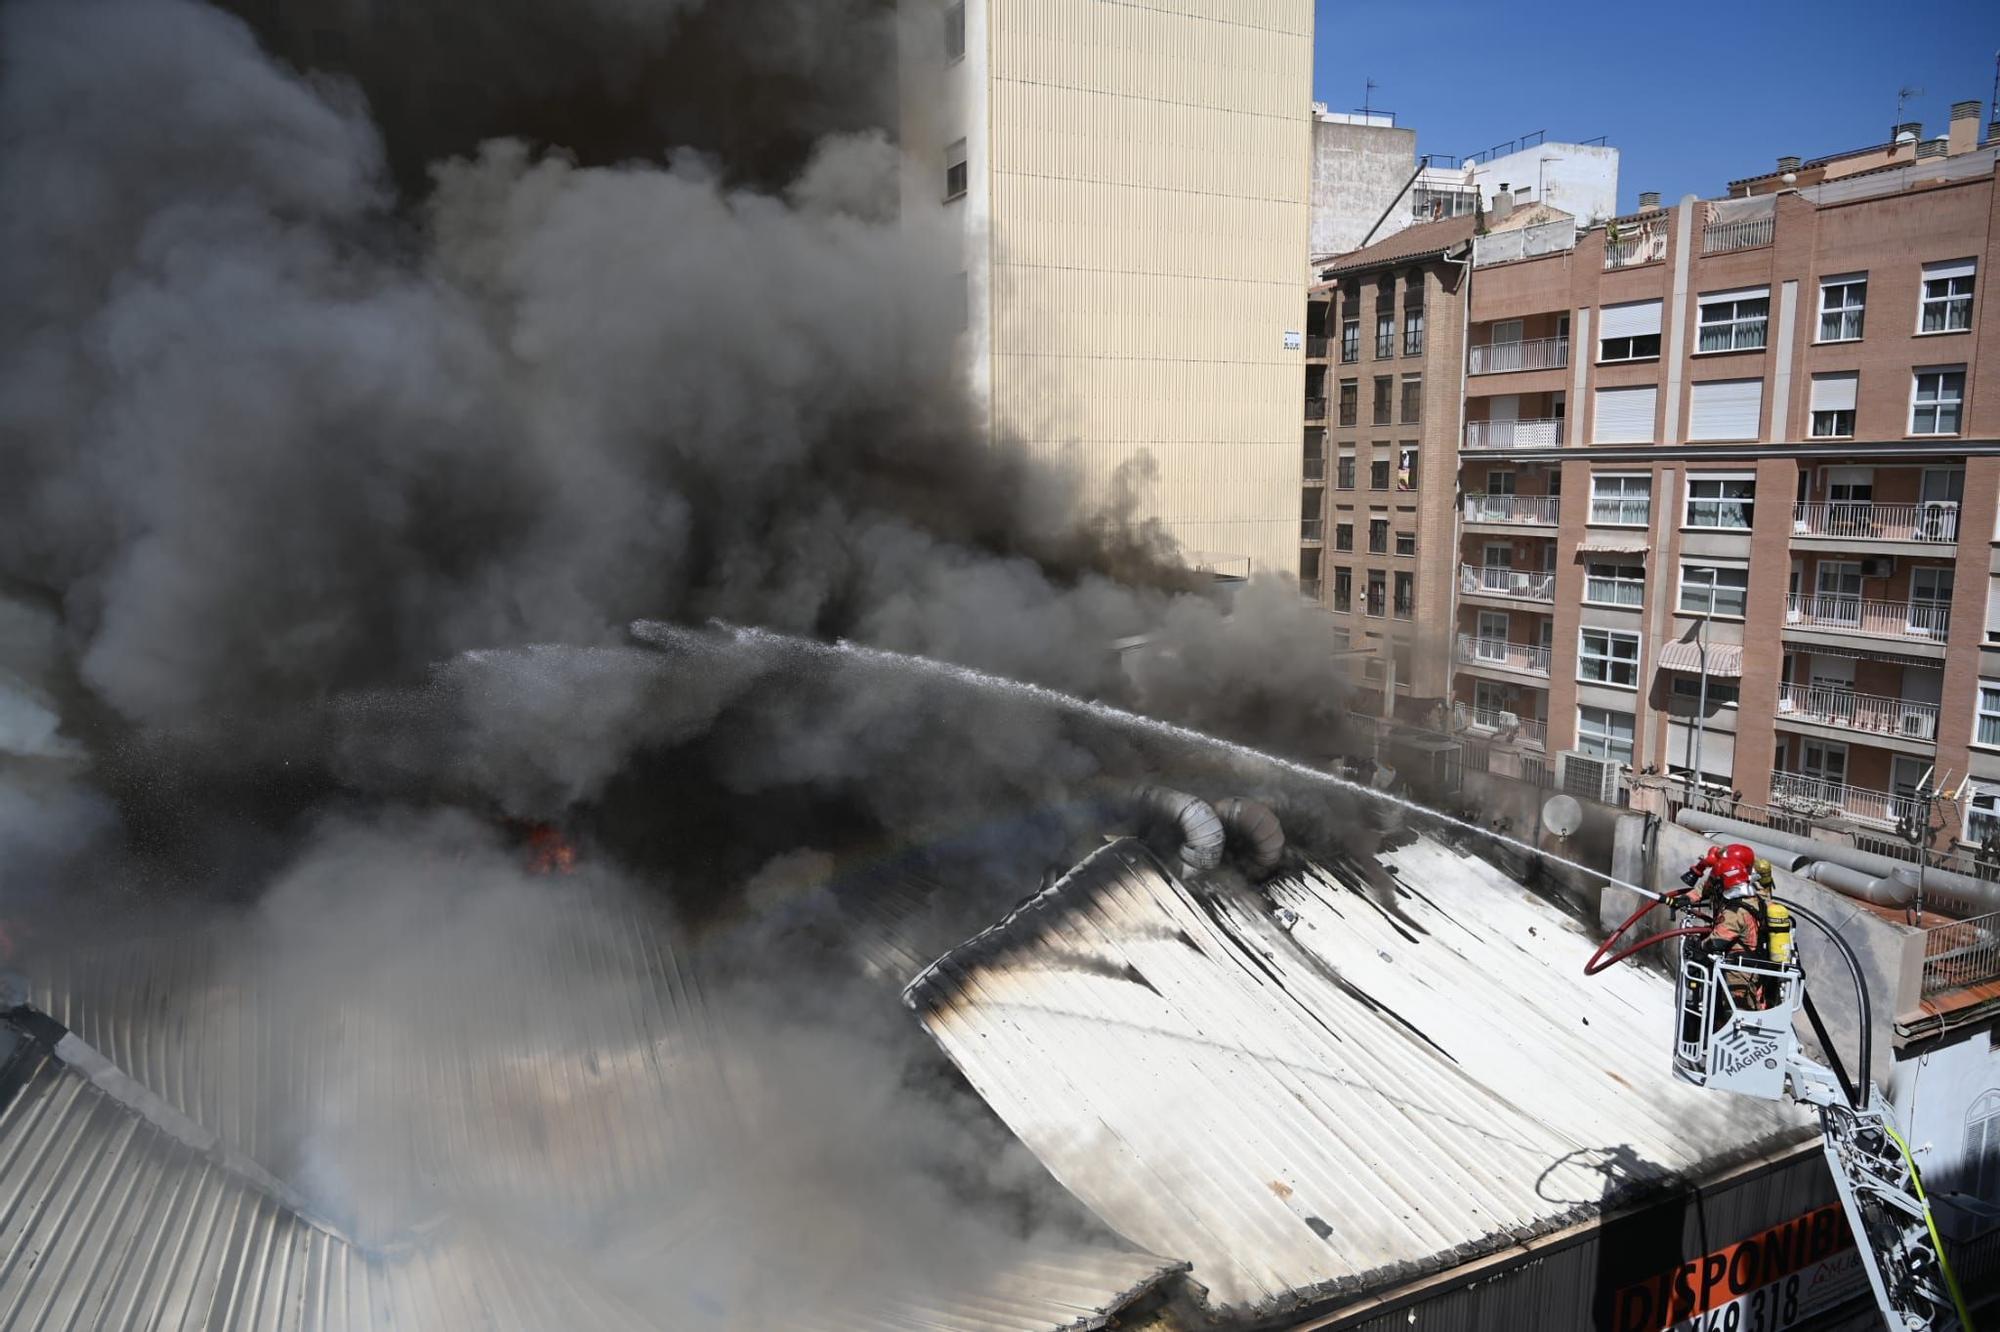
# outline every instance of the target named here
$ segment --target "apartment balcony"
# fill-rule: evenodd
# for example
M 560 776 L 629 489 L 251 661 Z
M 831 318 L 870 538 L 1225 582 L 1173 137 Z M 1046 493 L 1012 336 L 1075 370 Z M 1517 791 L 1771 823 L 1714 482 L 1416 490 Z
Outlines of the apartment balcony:
M 1843 817 L 1892 828 L 1902 819 L 1923 814 L 1921 802 L 1914 797 L 1856 787 L 1802 773 L 1778 772 L 1773 774 L 1771 802 L 1774 807 L 1812 817 Z
M 1917 554 L 1935 554 L 1937 547 L 1957 544 L 1960 508 L 1953 502 L 1885 504 L 1837 501 L 1794 504 L 1793 540 L 1809 544 L 1822 541 L 1838 546 L 1859 542 L 1918 547 Z
M 1803 630 L 1828 634 L 1894 640 L 1935 645 L 1941 654 L 1948 633 L 1950 610 L 1947 604 L 1921 601 L 1896 602 L 1841 595 L 1796 595 L 1788 597 L 1786 631 Z
M 1475 375 L 1565 368 L 1569 362 L 1569 339 L 1565 337 L 1553 337 L 1472 346 L 1469 350 L 1469 373 Z
M 1951 991 L 1984 984 L 2000 978 L 2000 914 L 1989 914 L 1933 927 L 1925 931 L 1925 953 L 1922 972 L 1921 995 L 1926 1001 Z
M 1462 500 L 1463 521 L 1469 525 L 1481 524 L 1552 527 L 1558 524 L 1559 498 L 1552 496 L 1533 496 L 1466 494 Z
M 1304 416 L 1306 421 L 1325 421 L 1327 414 L 1328 400 L 1324 397 L 1307 397 L 1304 403 Z
M 1615 241 L 1606 239 L 1604 267 L 1608 270 L 1664 261 L 1667 250 L 1667 234 L 1662 219 L 1655 223 L 1643 226 L 1636 233 L 1622 235 Z
M 1937 704 L 1863 694 L 1846 689 L 1789 684 L 1780 687 L 1777 721 L 1831 728 L 1889 741 L 1912 741 L 1924 744 L 1935 743 L 1938 730 L 1939 709 Z
M 1324 519 L 1301 519 L 1300 542 L 1305 546 L 1319 546 L 1323 544 Z
M 1471 421 L 1466 424 L 1466 448 L 1478 450 L 1532 449 L 1560 447 L 1563 443 L 1563 419 L 1540 419 Z
M 1461 664 L 1507 671 L 1547 679 L 1550 674 L 1551 649 L 1541 646 L 1509 642 L 1505 640 L 1460 633 L 1457 638 L 1456 660 Z
M 1299 587 L 1302 598 L 1309 602 L 1317 603 L 1321 600 L 1322 588 L 1322 580 L 1317 578 L 1300 578 Z
M 1461 594 L 1540 603 L 1553 603 L 1555 573 L 1513 569 L 1508 567 L 1461 564 L 1460 569 Z
M 1326 477 L 1326 458 L 1322 457 L 1304 457 L 1302 476 L 1305 484 L 1324 484 Z
M 1545 749 L 1547 737 L 1546 723 L 1530 718 L 1522 718 L 1512 712 L 1472 707 L 1459 703 L 1454 705 L 1454 718 L 1460 729 L 1487 735 L 1496 740 L 1517 742 Z
M 1703 255 L 1714 255 L 1768 245 L 1774 240 L 1775 214 L 1707 224 L 1702 231 L 1701 247 Z
M 1329 338 L 1325 336 L 1309 336 L 1306 340 L 1306 355 L 1308 359 L 1325 360 L 1329 354 Z

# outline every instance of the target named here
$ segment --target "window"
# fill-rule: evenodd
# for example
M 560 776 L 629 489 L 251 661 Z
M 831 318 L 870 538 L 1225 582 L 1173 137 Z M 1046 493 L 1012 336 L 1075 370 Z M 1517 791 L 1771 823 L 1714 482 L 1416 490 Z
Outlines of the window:
M 1389 295 L 1383 302 L 1384 308 L 1378 308 L 1375 344 L 1375 358 L 1380 359 L 1392 358 L 1395 353 L 1395 317 L 1393 307 L 1393 295 Z
M 1768 288 L 1755 288 L 1705 295 L 1700 298 L 1698 351 L 1703 353 L 1751 350 L 1765 348 L 1769 309 Z
M 1394 615 L 1400 619 L 1411 619 L 1414 613 L 1414 575 L 1409 572 L 1399 571 L 1394 574 Z
M 1682 613 L 1740 618 L 1744 616 L 1747 598 L 1747 568 L 1743 567 L 1683 562 L 1680 569 L 1680 589 L 1678 607 Z
M 1636 687 L 1638 681 L 1639 635 L 1631 632 L 1598 628 L 1583 628 L 1579 635 L 1578 679 L 1626 687 Z
M 949 201 L 963 197 L 967 192 L 969 177 L 967 163 L 967 140 L 960 139 L 948 146 L 945 152 L 946 177 L 945 200 Z
M 1356 486 L 1356 457 L 1351 454 L 1343 454 L 1338 457 L 1336 488 L 1351 490 Z
M 1370 570 L 1368 574 L 1366 614 L 1377 619 L 1385 615 L 1386 609 L 1386 576 L 1381 570 Z
M 1966 807 L 1965 822 L 1965 837 L 1968 842 L 1981 845 L 2000 837 L 2000 785 L 1976 785 L 1971 789 Z
M 1971 310 L 1974 286 L 1974 260 L 1968 259 L 1924 265 L 1919 328 L 1920 333 L 1966 332 L 1971 326 Z
M 1977 710 L 1974 741 L 1978 745 L 2000 747 L 2000 682 L 1982 679 L 1979 683 L 1977 698 Z
M 1910 433 L 1916 435 L 1939 435 L 1958 434 L 1960 427 L 1965 376 L 1962 368 L 1942 368 L 1916 371 L 1914 375 L 1912 411 Z
M 948 5 L 945 14 L 945 34 L 944 39 L 946 60 L 950 62 L 962 59 L 965 53 L 966 17 L 963 0 Z
M 1644 526 L 1650 522 L 1650 501 L 1651 479 L 1649 475 L 1594 475 L 1591 479 L 1591 494 L 1590 523 L 1599 525 Z
M 1850 274 L 1823 278 L 1820 285 L 1820 320 L 1818 340 L 1824 342 L 1857 340 L 1862 337 L 1866 290 L 1866 274 Z
M 1634 720 L 1632 714 L 1608 709 L 1584 706 L 1578 708 L 1577 749 L 1584 753 L 1613 759 L 1629 765 L 1633 755 Z
M 1751 475 L 1712 476 L 1693 475 L 1688 478 L 1685 526 L 1692 528 L 1747 530 L 1752 526 L 1755 482 Z
M 1423 353 L 1424 337 L 1424 308 L 1423 291 L 1420 284 L 1409 288 L 1405 298 L 1403 352 L 1404 356 L 1419 356 Z
M 1351 522 L 1342 521 L 1335 524 L 1336 540 L 1335 547 L 1337 551 L 1346 551 L 1351 552 L 1354 548 L 1354 539 L 1353 526 Z
M 1406 425 L 1419 423 L 1421 419 L 1422 380 L 1420 376 L 1405 376 L 1402 381 L 1401 422 Z
M 1382 491 L 1388 490 L 1390 482 L 1389 473 L 1389 459 L 1379 457 L 1371 460 L 1371 490 Z
M 1416 552 L 1416 533 L 1407 531 L 1397 531 L 1395 541 L 1395 553 L 1399 556 L 1414 556 Z
M 1811 438 L 1844 438 L 1853 436 L 1858 388 L 1858 372 L 1845 371 L 1813 375 L 1811 385 L 1811 418 L 1809 432 Z
M 1627 565 L 1592 561 L 1587 566 L 1584 600 L 1590 602 L 1626 606 L 1641 606 L 1644 600 L 1645 571 L 1643 565 Z
M 1340 612 L 1350 612 L 1352 607 L 1352 573 L 1350 568 L 1338 567 L 1334 571 L 1333 596 L 1333 608 Z
M 1603 307 L 1601 316 L 1599 362 L 1615 362 L 1659 358 L 1662 301 L 1653 300 L 1609 304 Z
M 1371 518 L 1369 525 L 1368 546 L 1370 553 L 1386 554 L 1388 549 L 1388 532 L 1389 526 L 1387 518 Z
M 1690 388 L 1690 411 L 1687 439 L 1693 441 L 1751 440 L 1758 438 L 1761 416 L 1763 381 L 1759 379 L 1728 380 L 1696 382 Z
M 1988 1090 L 1975 1099 L 1967 1113 L 1963 1153 L 1964 1180 L 1961 1187 L 1973 1197 L 1987 1200 L 2000 1192 L 2000 1091 Z M 1993 1037 L 1989 1028 L 1989 1053 L 1993 1047 Z
M 1601 444 L 1648 443 L 1654 440 L 1657 385 L 1619 388 L 1600 388 L 1596 390 L 1593 441 Z
M 1721 680 L 1712 675 L 1708 679 L 1706 690 L 1707 702 L 1710 707 L 1738 707 L 1740 690 L 1737 684 Z M 1698 707 L 1702 697 L 1702 683 L 1699 675 L 1676 674 L 1673 679 L 1672 690 L 1673 696 L 1686 699 Z
M 1358 361 L 1359 349 L 1359 330 L 1360 322 L 1358 318 L 1346 318 L 1342 323 L 1340 359 L 1343 364 L 1350 364 Z
M 1351 427 L 1357 424 L 1358 414 L 1358 381 L 1353 379 L 1340 380 L 1338 406 L 1338 425 Z
M 1416 490 L 1419 480 L 1418 466 L 1419 460 L 1419 448 L 1412 444 L 1405 444 L 1399 449 L 1398 462 L 1397 489 L 1404 491 Z
M 1391 423 L 1391 415 L 1393 380 L 1386 375 L 1374 379 L 1373 425 L 1387 425 Z

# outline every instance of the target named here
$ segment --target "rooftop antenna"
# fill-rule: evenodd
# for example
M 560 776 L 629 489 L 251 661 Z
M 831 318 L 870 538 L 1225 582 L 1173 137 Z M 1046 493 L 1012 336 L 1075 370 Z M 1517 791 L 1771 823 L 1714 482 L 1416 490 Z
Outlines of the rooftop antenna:
M 1892 124 L 1899 126 L 1904 123 L 1905 105 L 1911 98 L 1924 96 L 1924 89 L 1907 85 L 1899 88 L 1897 99 L 1897 106 L 1894 120 Z

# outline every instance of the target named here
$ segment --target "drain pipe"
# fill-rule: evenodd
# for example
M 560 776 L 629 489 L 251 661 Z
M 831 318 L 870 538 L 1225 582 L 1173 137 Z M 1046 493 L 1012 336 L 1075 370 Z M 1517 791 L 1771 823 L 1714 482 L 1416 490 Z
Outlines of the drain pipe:
M 1874 878 L 1861 871 L 1829 861 L 1818 861 L 1806 866 L 1803 877 L 1845 894 L 1883 907 L 1906 908 L 1914 901 L 1916 889 L 1914 866 L 1907 867 L 1908 878 L 1896 874 Z

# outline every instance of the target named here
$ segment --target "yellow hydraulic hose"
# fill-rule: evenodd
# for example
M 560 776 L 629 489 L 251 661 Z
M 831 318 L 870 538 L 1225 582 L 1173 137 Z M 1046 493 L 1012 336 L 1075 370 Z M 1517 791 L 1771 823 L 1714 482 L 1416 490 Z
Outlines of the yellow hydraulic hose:
M 1911 1172 L 1913 1186 L 1919 1201 L 1924 1204 L 1926 1222 L 1942 1274 L 1958 1315 L 1962 1332 L 1974 1332 L 1974 1327 L 1962 1293 L 1950 1267 L 1943 1243 L 1923 1189 L 1918 1169 L 1906 1141 L 1885 1119 L 1883 1126 L 1900 1151 Z

